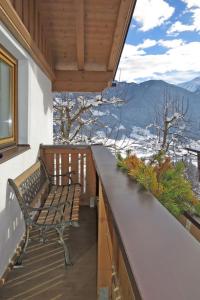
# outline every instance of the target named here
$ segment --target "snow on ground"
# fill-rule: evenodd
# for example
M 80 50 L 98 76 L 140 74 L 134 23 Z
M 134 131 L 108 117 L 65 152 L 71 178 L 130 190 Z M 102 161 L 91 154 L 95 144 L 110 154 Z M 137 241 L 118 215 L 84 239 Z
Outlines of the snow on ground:
M 115 156 L 118 152 L 125 158 L 128 150 L 130 154 L 136 154 L 140 158 L 142 158 L 148 161 L 150 157 L 156 153 L 160 148 L 160 145 L 157 140 L 157 137 L 152 134 L 147 130 L 142 129 L 137 127 L 134 127 L 131 134 L 129 138 L 123 135 L 120 140 L 116 140 L 103 137 L 102 135 L 97 137 L 96 140 L 97 143 L 102 143 L 112 151 Z M 197 149 L 200 149 L 200 140 L 196 141 L 190 140 L 187 145 L 183 146 L 184 145 L 178 145 L 175 150 L 171 147 L 168 154 L 174 162 L 183 161 L 186 167 L 186 177 L 191 181 L 192 185 L 194 191 L 200 199 L 200 187 L 198 170 L 197 165 L 197 156 L 190 152 L 190 153 L 185 149 L 185 147 Z
M 109 148 L 115 156 L 118 152 L 125 158 L 128 150 L 130 154 L 136 154 L 139 158 L 143 158 L 147 161 L 160 149 L 160 145 L 156 136 L 151 133 L 148 129 L 143 129 L 139 127 L 133 127 L 130 134 L 128 136 L 125 134 L 121 134 L 120 139 L 112 138 L 108 136 L 111 131 L 112 133 L 112 129 L 107 125 L 106 132 L 102 130 L 95 131 L 95 136 L 89 137 L 83 135 L 77 138 L 77 143 L 81 143 L 102 144 Z M 200 149 L 200 140 L 196 141 L 190 140 L 187 145 L 178 145 L 174 150 L 172 146 L 168 153 L 174 162 L 181 160 L 185 163 L 187 169 L 187 173 L 188 179 L 190 179 L 192 183 L 194 191 L 200 196 L 200 185 L 198 181 L 197 157 L 194 153 L 190 153 L 183 148 L 187 148 Z M 123 125 L 119 128 L 123 133 L 124 127 Z
M 100 130 L 96 132 L 96 136 L 92 138 L 91 143 L 103 143 L 106 147 L 110 148 L 113 153 L 120 152 L 122 156 L 126 156 L 127 150 L 134 154 L 135 154 L 139 157 L 147 158 L 147 159 L 160 150 L 160 145 L 156 136 L 151 133 L 148 129 L 144 129 L 139 127 L 133 127 L 131 132 L 129 136 L 123 135 L 117 140 L 106 136 L 105 132 Z M 182 159 L 184 156 L 188 155 L 188 151 L 183 148 L 188 147 L 196 149 L 200 149 L 200 140 L 198 141 L 190 140 L 187 145 L 180 145 L 176 146 L 176 149 L 170 148 L 168 154 L 176 160 Z M 193 155 L 193 161 L 194 165 L 197 165 L 197 161 L 195 155 Z M 122 125 L 119 129 L 124 129 L 124 126 Z M 108 127 L 107 130 L 111 132 L 111 128 Z
M 106 115 L 106 113 L 104 112 L 102 112 L 98 110 L 93 110 L 92 112 L 93 116 L 97 116 L 98 117 Z

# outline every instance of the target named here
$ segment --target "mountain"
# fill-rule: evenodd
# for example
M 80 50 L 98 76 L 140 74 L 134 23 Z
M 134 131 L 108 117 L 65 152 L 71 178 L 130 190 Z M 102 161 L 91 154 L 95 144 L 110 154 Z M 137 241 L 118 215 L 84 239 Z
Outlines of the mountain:
M 175 85 L 169 84 L 161 80 L 150 80 L 139 84 L 133 83 L 117 82 L 115 87 L 105 90 L 104 96 L 109 97 L 118 97 L 125 100 L 125 104 L 119 106 L 103 106 L 100 108 L 101 114 L 104 113 L 104 116 L 101 117 L 104 123 L 108 122 L 110 123 L 120 119 L 121 128 L 124 127 L 124 132 L 130 128 L 130 132 L 133 126 L 144 128 L 154 121 L 155 117 L 156 111 L 161 109 L 164 99 L 164 95 L 166 92 L 171 99 L 177 99 L 181 102 L 183 102 L 185 108 L 188 106 L 187 118 L 190 122 L 189 128 L 191 138 L 200 139 L 200 96 Z M 121 130 L 121 134 L 123 134 L 123 130 Z
M 103 91 L 103 97 L 109 98 L 116 97 L 120 98 L 124 100 L 124 104 L 104 105 L 96 107 L 93 110 L 94 115 L 99 117 L 99 123 L 106 125 L 106 129 L 102 126 L 101 128 L 97 127 L 93 129 L 94 135 L 98 132 L 105 134 L 111 138 L 116 137 L 119 139 L 126 135 L 131 136 L 136 127 L 144 129 L 155 120 L 156 111 L 161 111 L 165 95 L 171 99 L 178 99 L 181 104 L 183 102 L 184 109 L 188 106 L 187 116 L 188 124 L 187 122 L 188 130 L 187 134 L 191 139 L 200 140 L 200 96 L 195 92 L 191 92 L 179 86 L 173 85 L 161 80 L 149 80 L 139 84 L 122 82 L 116 82 L 116 87 L 111 87 Z M 94 98 L 94 93 L 86 93 L 87 98 L 88 97 Z
M 197 77 L 193 79 L 193 80 L 179 84 L 179 86 L 189 91 L 200 95 L 200 77 Z

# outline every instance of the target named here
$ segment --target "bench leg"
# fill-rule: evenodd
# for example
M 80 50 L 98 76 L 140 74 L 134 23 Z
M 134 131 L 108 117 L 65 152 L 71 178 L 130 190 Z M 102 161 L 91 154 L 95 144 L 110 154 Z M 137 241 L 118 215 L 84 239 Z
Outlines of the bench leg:
M 44 228 L 40 228 L 40 242 L 44 243 L 43 244 L 47 242 L 48 240 L 46 234 L 46 227 L 42 227 Z
M 28 245 L 30 230 L 29 226 L 26 225 L 25 240 L 23 247 L 23 248 L 19 257 L 18 257 L 14 267 L 15 268 L 22 266 L 22 260 L 24 255 L 26 251 L 26 249 Z
M 80 225 L 78 221 L 71 221 L 71 225 L 72 227 L 76 227 L 76 228 L 80 227 Z
M 70 258 L 70 255 L 68 247 L 65 242 L 63 238 L 64 228 L 59 228 L 57 227 L 55 228 L 58 233 L 59 237 L 59 240 L 63 247 L 64 248 L 65 262 L 66 265 L 72 265 Z

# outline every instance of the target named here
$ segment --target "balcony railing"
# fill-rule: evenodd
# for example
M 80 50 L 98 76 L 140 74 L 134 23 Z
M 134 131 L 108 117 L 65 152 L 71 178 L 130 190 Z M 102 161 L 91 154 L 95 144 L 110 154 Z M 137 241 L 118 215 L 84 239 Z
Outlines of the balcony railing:
M 116 161 L 114 157 L 105 147 L 98 145 L 92 146 L 41 146 L 41 155 L 47 164 L 49 171 L 60 174 L 65 170 L 73 170 L 77 172 L 75 180 L 82 183 L 82 204 L 88 204 L 90 199 L 95 196 L 99 199 L 98 206 L 98 299 L 134 299 L 163 300 L 167 299 L 176 300 L 200 299 L 200 289 L 199 285 L 200 271 L 200 245 L 172 215 L 149 193 L 116 168 Z M 58 183 L 63 183 L 60 178 Z
M 88 146 L 66 146 L 60 145 L 56 146 L 48 145 L 41 145 L 40 150 L 40 156 L 44 161 L 50 174 L 59 175 L 66 173 L 66 171 L 74 171 L 74 174 L 72 176 L 72 180 L 81 184 L 82 186 L 82 190 L 81 205 L 88 205 L 91 199 L 96 196 L 96 173 L 92 156 L 91 148 Z M 66 177 L 58 176 L 55 179 L 55 184 L 65 184 L 67 179 Z

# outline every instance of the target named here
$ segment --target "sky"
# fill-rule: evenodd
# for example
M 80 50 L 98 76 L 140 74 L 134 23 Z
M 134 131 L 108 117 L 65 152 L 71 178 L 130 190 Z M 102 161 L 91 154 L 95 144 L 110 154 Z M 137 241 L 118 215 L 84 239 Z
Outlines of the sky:
M 139 83 L 148 80 L 153 79 L 164 80 L 170 83 L 177 84 L 191 80 L 196 77 L 200 76 L 200 0 L 137 0 L 136 5 L 121 58 L 115 80 Z

